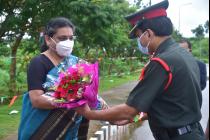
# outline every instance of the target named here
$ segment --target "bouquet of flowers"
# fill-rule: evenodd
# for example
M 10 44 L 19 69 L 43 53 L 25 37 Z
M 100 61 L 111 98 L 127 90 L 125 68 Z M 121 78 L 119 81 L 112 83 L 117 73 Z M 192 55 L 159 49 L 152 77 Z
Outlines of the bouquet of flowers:
M 49 93 L 51 94 L 49 95 L 55 99 L 52 100 L 54 105 L 58 107 L 71 109 L 72 108 L 78 107 L 86 103 L 88 103 L 90 107 L 95 108 L 97 105 L 97 101 L 98 85 L 99 81 L 98 76 L 98 63 L 93 64 L 89 64 L 83 63 L 85 64 L 77 64 L 68 68 L 66 71 L 62 71 L 59 73 L 59 77 L 57 81 L 55 83 L 53 87 L 54 88 L 54 92 Z

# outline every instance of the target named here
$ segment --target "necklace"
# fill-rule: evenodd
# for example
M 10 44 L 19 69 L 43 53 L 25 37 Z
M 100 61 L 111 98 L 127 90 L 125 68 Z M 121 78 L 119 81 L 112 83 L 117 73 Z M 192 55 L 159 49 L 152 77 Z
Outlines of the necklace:
M 59 58 L 58 56 L 54 56 L 56 55 L 52 53 L 48 50 L 45 52 L 44 53 L 50 60 L 54 65 L 55 66 L 57 67 L 63 59 L 64 58 Z

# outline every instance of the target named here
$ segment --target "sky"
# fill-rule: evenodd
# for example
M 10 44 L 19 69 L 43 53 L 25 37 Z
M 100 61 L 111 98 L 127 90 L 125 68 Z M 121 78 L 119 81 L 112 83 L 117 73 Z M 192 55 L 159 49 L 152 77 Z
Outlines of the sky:
M 185 37 L 194 37 L 193 32 L 192 34 L 191 30 L 196 28 L 197 26 L 201 24 L 203 25 L 208 19 L 209 21 L 209 0 L 169 0 L 169 7 L 167 10 L 168 16 L 172 21 L 174 25 L 174 26 L 178 31 L 180 28 L 180 33 Z M 150 0 L 152 1 L 152 5 L 162 1 L 164 0 Z M 149 0 L 143 0 L 144 3 L 149 3 Z M 134 0 L 128 0 L 130 4 L 131 3 L 132 4 Z M 181 14 L 180 15 L 180 20 L 179 19 L 179 10 Z M 208 34 L 205 36 L 209 36 Z M 180 24 L 179 25 L 179 20 L 180 22 Z

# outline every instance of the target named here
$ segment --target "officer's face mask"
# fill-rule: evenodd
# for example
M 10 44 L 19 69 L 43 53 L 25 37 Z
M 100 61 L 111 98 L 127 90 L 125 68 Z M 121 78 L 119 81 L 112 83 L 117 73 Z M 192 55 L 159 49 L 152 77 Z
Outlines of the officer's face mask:
M 57 43 L 51 38 L 56 45 L 56 49 L 55 49 L 58 55 L 64 57 L 68 56 L 72 53 L 74 44 L 74 41 L 72 40 L 66 39 L 68 40 L 62 41 L 61 41 Z
M 144 32 L 141 36 L 137 38 L 138 47 L 140 51 L 144 54 L 149 55 L 148 45 L 149 46 L 150 45 L 150 41 L 148 42 L 146 46 L 143 46 L 141 42 L 141 37 L 142 39 L 143 35 L 145 35 L 146 32 Z

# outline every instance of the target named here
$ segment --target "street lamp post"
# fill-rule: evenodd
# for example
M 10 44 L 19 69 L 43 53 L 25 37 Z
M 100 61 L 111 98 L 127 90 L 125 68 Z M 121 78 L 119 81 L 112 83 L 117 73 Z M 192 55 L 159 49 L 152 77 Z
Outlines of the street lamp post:
M 180 29 L 181 17 L 181 8 L 185 6 L 191 5 L 193 3 L 186 3 L 179 6 L 179 22 L 178 29 L 179 33 L 181 33 Z

